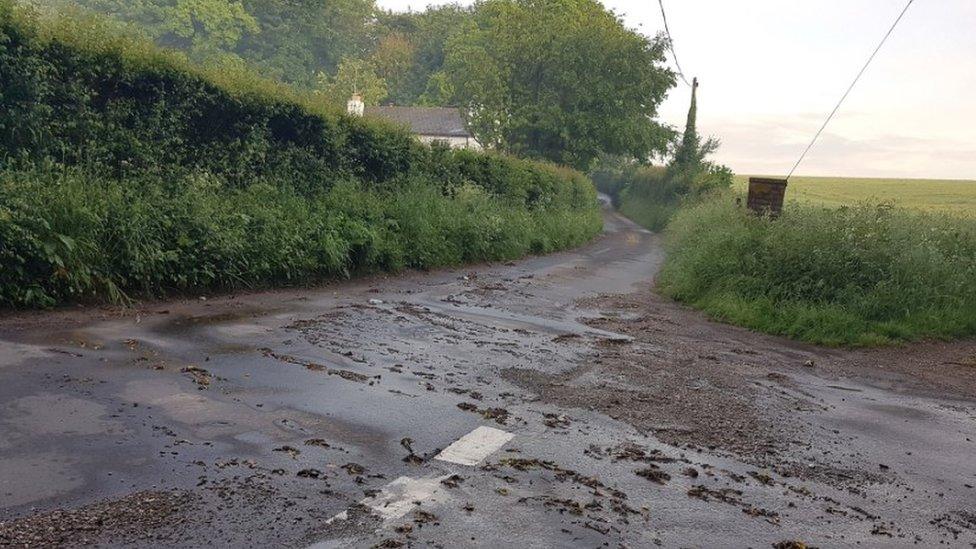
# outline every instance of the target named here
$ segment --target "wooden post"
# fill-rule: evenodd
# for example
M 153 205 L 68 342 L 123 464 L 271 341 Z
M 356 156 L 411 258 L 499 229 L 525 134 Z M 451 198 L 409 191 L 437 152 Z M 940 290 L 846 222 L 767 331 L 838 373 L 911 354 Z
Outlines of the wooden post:
M 766 178 L 750 177 L 748 195 L 747 205 L 750 210 L 757 215 L 764 215 L 768 214 L 772 217 L 778 217 L 782 211 L 787 180 Z

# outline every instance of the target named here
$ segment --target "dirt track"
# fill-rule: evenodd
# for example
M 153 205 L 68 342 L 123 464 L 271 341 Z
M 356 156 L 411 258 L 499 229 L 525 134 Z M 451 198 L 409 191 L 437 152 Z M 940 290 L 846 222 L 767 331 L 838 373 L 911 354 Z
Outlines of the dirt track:
M 523 547 L 603 546 L 767 546 L 794 539 L 816 546 L 976 546 L 976 343 L 930 344 L 874 351 L 842 351 L 809 347 L 719 324 L 653 295 L 650 282 L 662 259 L 658 238 L 609 213 L 606 235 L 581 250 L 509 264 L 350 282 L 314 290 L 292 290 L 151 305 L 135 310 L 80 310 L 9 315 L 0 324 L 0 544 L 201 545 Z M 471 465 L 434 458 L 440 451 L 480 427 L 491 427 L 505 442 Z

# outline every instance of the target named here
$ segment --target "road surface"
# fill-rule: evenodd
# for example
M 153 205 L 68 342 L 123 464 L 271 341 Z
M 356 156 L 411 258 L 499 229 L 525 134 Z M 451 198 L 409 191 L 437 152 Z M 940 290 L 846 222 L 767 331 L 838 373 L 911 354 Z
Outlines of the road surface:
M 974 546 L 976 540 L 976 343 L 928 344 L 874 351 L 827 350 L 722 325 L 653 294 L 651 282 L 663 259 L 659 238 L 608 212 L 606 233 L 583 249 L 510 263 L 358 280 L 320 287 L 150 304 L 126 310 L 108 308 L 8 314 L 0 322 L 0 545 L 383 547 L 526 547 L 770 546 L 795 541 L 818 546 Z

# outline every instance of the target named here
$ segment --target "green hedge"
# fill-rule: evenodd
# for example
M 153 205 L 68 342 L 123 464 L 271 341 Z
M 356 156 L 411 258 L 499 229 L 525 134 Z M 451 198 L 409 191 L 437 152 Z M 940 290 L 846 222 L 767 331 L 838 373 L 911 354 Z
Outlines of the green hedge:
M 53 160 L 61 164 L 94 166 L 111 176 L 204 172 L 222 176 L 232 185 L 245 185 L 255 177 L 281 179 L 302 193 L 325 188 L 337 181 L 355 179 L 374 184 L 390 184 L 412 176 L 434 177 L 454 185 L 469 181 L 502 195 L 523 197 L 529 205 L 550 200 L 577 177 L 544 165 L 498 155 L 444 151 L 423 146 L 404 130 L 378 121 L 351 117 L 331 111 L 323 101 L 233 67 L 203 69 L 189 65 L 180 54 L 155 48 L 152 44 L 127 36 L 98 20 L 82 16 L 39 22 L 28 10 L 12 7 L 10 0 L 0 0 L 0 71 L 5 83 L 0 89 L 0 107 L 5 115 L 0 127 L 0 151 L 6 152 L 7 164 Z
M 122 35 L 99 21 L 83 18 L 42 20 L 7 0 L 0 0 L 0 241 L 0 306 L 47 306 L 68 301 L 164 295 L 168 293 L 293 283 L 373 269 L 425 268 L 544 252 L 582 243 L 600 230 L 601 222 L 591 182 L 579 172 L 506 156 L 423 146 L 403 129 L 330 111 L 321 101 L 238 69 L 192 67 L 180 55 Z
M 835 345 L 870 345 L 927 338 L 956 338 L 976 335 L 976 221 L 944 215 L 924 214 L 869 204 L 833 209 L 789 203 L 780 219 L 758 218 L 733 205 L 733 197 L 725 194 L 700 204 L 680 209 L 667 228 L 667 259 L 657 283 L 664 294 L 698 307 L 718 318 L 763 331 L 816 343 Z
M 598 190 L 610 196 L 613 204 L 624 216 L 652 231 L 660 231 L 664 229 L 675 212 L 684 204 L 690 203 L 718 189 L 728 189 L 732 183 L 732 171 L 722 166 L 706 163 L 698 175 L 689 182 L 687 178 L 671 177 L 667 168 L 662 166 L 624 165 L 611 164 L 592 171 L 591 176 Z

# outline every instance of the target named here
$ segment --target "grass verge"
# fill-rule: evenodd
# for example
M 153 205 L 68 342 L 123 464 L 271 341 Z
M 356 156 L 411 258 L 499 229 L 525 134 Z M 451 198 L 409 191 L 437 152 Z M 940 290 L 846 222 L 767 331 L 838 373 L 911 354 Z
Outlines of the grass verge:
M 168 293 L 295 284 L 367 271 L 426 268 L 480 261 L 510 259 L 530 253 L 543 253 L 581 244 L 598 232 L 603 224 L 597 209 L 562 206 L 528 209 L 515 200 L 492 194 L 475 185 L 464 185 L 449 196 L 425 180 L 410 180 L 393 189 L 374 189 L 355 181 L 342 182 L 310 196 L 276 182 L 255 181 L 243 188 L 211 175 L 188 176 L 177 180 L 143 177 L 119 180 L 106 179 L 79 169 L 60 171 L 0 172 L 0 305 L 34 307 L 89 300 L 124 301 L 128 295 L 162 296 Z
M 756 218 L 734 204 L 733 196 L 722 194 L 678 211 L 666 230 L 667 259 L 657 281 L 661 293 L 701 309 L 717 319 L 759 330 L 817 344 L 837 346 L 864 346 L 929 339 L 949 339 L 976 335 L 976 220 L 941 214 L 913 212 L 882 205 L 863 204 L 839 209 L 790 203 L 780 219 Z

